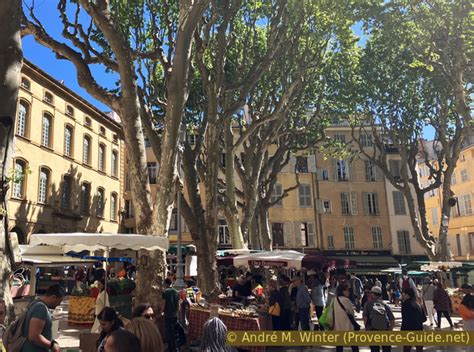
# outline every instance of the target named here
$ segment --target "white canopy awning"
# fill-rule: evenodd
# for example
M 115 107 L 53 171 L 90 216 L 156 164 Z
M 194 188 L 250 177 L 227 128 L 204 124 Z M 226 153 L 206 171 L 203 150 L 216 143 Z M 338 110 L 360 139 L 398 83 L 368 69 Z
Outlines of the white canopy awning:
M 76 258 L 64 255 L 62 250 L 60 247 L 48 246 L 41 246 L 19 245 L 21 263 L 29 265 L 35 265 L 41 267 L 52 267 L 74 265 L 92 265 L 97 261 L 90 259 L 86 259 Z
M 79 252 L 85 250 L 93 251 L 98 250 L 107 250 L 116 249 L 123 250 L 127 249 L 136 250 L 161 250 L 166 251 L 169 245 L 168 238 L 160 236 L 129 234 L 116 234 L 94 233 L 56 233 L 52 234 L 34 234 L 30 236 L 30 245 L 47 245 L 61 247 L 64 252 L 72 251 Z
M 292 268 L 300 270 L 302 266 L 302 261 L 305 254 L 296 251 L 290 250 L 275 250 L 273 251 L 259 252 L 240 255 L 234 258 L 234 266 L 237 267 L 243 266 L 247 267 L 252 266 L 260 266 L 267 267 L 278 266 Z

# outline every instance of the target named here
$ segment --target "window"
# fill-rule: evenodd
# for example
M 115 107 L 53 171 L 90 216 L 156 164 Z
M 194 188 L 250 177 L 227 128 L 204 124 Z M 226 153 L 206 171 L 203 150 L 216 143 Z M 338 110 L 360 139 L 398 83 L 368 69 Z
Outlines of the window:
M 17 125 L 17 135 L 21 136 L 22 137 L 27 137 L 27 129 L 29 121 L 29 106 L 26 102 L 21 100 L 19 106 L 19 111 Z
M 378 193 L 363 193 L 364 205 L 364 214 L 367 215 L 379 215 L 378 197 Z
M 99 144 L 99 148 L 98 163 L 98 167 L 99 171 L 104 172 L 105 172 L 105 166 L 106 152 L 106 148 L 104 144 Z
M 318 213 L 323 214 L 330 214 L 331 212 L 331 204 L 330 200 L 320 199 L 318 199 L 317 202 L 317 207 Z
M 116 192 L 111 194 L 110 211 L 111 212 L 110 217 L 111 221 L 116 221 L 117 219 L 117 196 Z
M 117 134 L 113 134 L 112 137 L 112 139 L 114 143 L 118 143 L 118 135 Z
M 463 169 L 462 171 L 461 169 L 461 182 L 464 182 L 462 183 L 469 181 L 469 176 L 468 171 L 467 169 Z
M 52 117 L 48 114 L 44 114 L 43 117 L 42 134 L 41 145 L 47 147 L 51 147 L 52 126 Z
M 301 223 L 300 224 L 300 236 L 301 236 L 299 240 L 297 240 L 297 245 L 299 241 L 301 246 L 305 247 L 309 246 L 311 247 L 315 245 L 314 236 L 314 228 L 313 223 L 307 222 L 303 222 Z
M 466 194 L 461 196 L 461 202 L 463 202 L 464 213 L 461 215 L 472 215 L 471 196 L 471 194 Z
M 372 147 L 373 145 L 372 139 L 372 135 L 370 135 L 364 132 L 360 136 L 360 142 L 363 148 L 364 147 Z
M 19 159 L 15 161 L 15 166 L 13 186 L 12 195 L 15 198 L 22 199 L 25 197 L 26 183 L 25 181 L 26 177 L 26 173 L 27 165 L 25 161 Z
M 340 194 L 341 202 L 341 211 L 343 215 L 357 215 L 357 196 L 356 192 L 343 192 Z
M 283 223 L 272 223 L 272 243 L 274 247 L 283 247 L 284 245 L 283 227 Z
M 89 183 L 85 182 L 83 182 L 81 186 L 81 206 L 80 210 L 81 214 L 89 214 L 90 208 L 90 200 L 91 188 Z
M 346 142 L 346 138 L 345 134 L 335 134 L 333 138 L 334 138 L 334 140 L 341 143 L 345 143 Z
M 355 244 L 354 237 L 353 228 L 351 227 L 344 227 L 343 231 L 344 233 L 344 235 L 345 249 L 350 250 L 355 248 Z
M 401 161 L 399 160 L 389 160 L 389 167 L 391 175 L 396 179 L 400 179 L 401 177 Z
M 48 169 L 44 168 L 40 168 L 39 179 L 38 200 L 39 203 L 46 204 L 48 195 L 50 178 L 50 172 Z
M 73 153 L 73 128 L 70 126 L 66 126 L 65 128 L 64 147 L 64 155 L 68 157 L 72 157 Z
M 332 249 L 336 248 L 334 246 L 334 236 L 332 235 L 328 235 L 327 238 L 327 247 L 328 249 Z
M 410 254 L 411 252 L 410 242 L 409 233 L 408 231 L 397 231 L 397 236 L 400 254 Z
M 151 184 L 156 184 L 157 178 L 157 168 L 156 163 L 147 163 L 148 176 L 150 185 Z
M 395 215 L 406 215 L 405 201 L 403 192 L 399 191 L 393 191 L 392 193 L 394 205 L 394 209 Z
M 311 207 L 312 204 L 311 199 L 311 189 L 310 185 L 306 184 L 301 184 L 299 187 L 299 203 L 300 207 Z
M 106 130 L 104 126 L 100 126 L 99 129 L 99 134 L 103 136 L 107 135 L 106 134 Z
M 105 201 L 104 197 L 105 193 L 103 188 L 98 188 L 97 193 L 97 204 L 96 213 L 97 217 L 103 218 L 104 214 L 104 209 Z
M 437 208 L 431 208 L 431 214 L 432 220 L 431 224 L 434 225 L 438 225 L 439 223 Z
M 145 148 L 151 148 L 151 143 L 149 139 L 148 138 L 144 138 L 144 142 Z
M 65 210 L 69 210 L 71 205 L 71 198 L 72 194 L 71 190 L 72 186 L 72 177 L 69 175 L 64 175 L 63 180 L 61 196 L 61 208 Z
M 71 116 L 69 117 L 74 117 L 74 108 L 72 106 L 68 105 L 66 105 L 66 112 L 65 110 L 66 115 Z
M 126 219 L 133 218 L 133 205 L 131 200 L 125 200 L 124 209 L 125 217 Z
M 169 231 L 177 231 L 178 225 L 178 218 L 177 209 L 175 208 L 173 208 L 171 216 Z
M 91 118 L 86 116 L 84 119 L 84 126 L 91 128 L 92 126 L 92 122 Z
M 21 87 L 26 90 L 30 91 L 31 89 L 31 84 L 29 80 L 27 78 L 23 77 L 21 79 Z
M 373 161 L 369 160 L 364 160 L 365 165 L 365 169 L 366 181 L 368 182 L 372 182 L 379 181 L 381 175 L 379 170 L 377 166 L 375 165 Z
M 270 198 L 270 202 L 276 206 L 282 206 L 282 201 L 281 197 L 283 194 L 283 189 L 281 184 L 277 183 L 276 183 L 273 190 L 272 194 Z
M 349 181 L 349 164 L 347 160 L 334 160 L 334 170 L 335 180 L 338 181 Z
M 218 233 L 219 239 L 218 237 L 219 244 L 231 244 L 230 235 L 229 230 L 226 221 L 227 220 L 219 219 L 218 226 Z
M 112 155 L 111 162 L 111 175 L 115 177 L 117 177 L 118 171 L 118 152 L 114 150 L 111 155 Z
M 87 135 L 85 135 L 83 139 L 83 163 L 89 165 L 90 165 L 90 154 L 91 138 Z
M 54 105 L 54 100 L 53 95 L 49 92 L 45 92 L 44 95 L 43 101 L 47 103 L 52 105 L 53 103 Z
M 325 181 L 329 180 L 329 174 L 328 169 L 325 169 L 319 168 L 316 170 L 317 174 L 317 179 L 320 181 Z
M 373 226 L 375 227 L 372 227 L 372 231 L 373 247 L 375 249 L 383 249 L 383 243 L 382 232 L 381 227 L 377 226 Z
M 299 173 L 308 173 L 308 158 L 305 156 L 297 156 L 296 159 L 296 172 Z

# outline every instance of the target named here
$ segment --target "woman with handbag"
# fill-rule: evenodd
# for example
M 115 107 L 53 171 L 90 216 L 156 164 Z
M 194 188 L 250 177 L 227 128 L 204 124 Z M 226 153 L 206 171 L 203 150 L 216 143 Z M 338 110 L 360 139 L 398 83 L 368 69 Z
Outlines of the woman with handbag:
M 268 287 L 269 285 L 269 313 L 272 319 L 273 330 L 281 330 L 281 321 L 280 317 L 281 315 L 281 310 L 283 306 L 283 302 L 281 294 L 278 288 L 277 281 L 272 279 L 273 280 L 269 280 Z
M 354 309 L 351 302 L 349 298 L 350 294 L 349 286 L 345 281 L 338 286 L 337 295 L 335 299 L 333 304 L 334 318 L 333 327 L 334 325 L 334 331 L 355 331 L 360 330 L 360 326 L 355 320 L 355 316 Z M 343 346 L 336 346 L 336 352 L 343 352 Z M 359 350 L 358 346 L 351 346 L 353 352 L 358 352 Z

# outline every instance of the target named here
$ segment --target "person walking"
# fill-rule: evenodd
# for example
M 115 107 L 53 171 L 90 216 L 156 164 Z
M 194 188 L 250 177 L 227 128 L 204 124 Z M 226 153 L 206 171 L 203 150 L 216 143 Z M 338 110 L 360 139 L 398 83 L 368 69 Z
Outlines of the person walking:
M 305 284 L 303 284 L 300 277 L 295 280 L 295 286 L 297 287 L 296 302 L 296 306 L 298 313 L 300 322 L 301 330 L 306 331 L 310 331 L 310 310 L 311 298 L 307 288 Z
M 176 325 L 178 320 L 179 300 L 179 294 L 177 290 L 172 287 L 171 288 L 172 282 L 168 277 L 164 281 L 164 285 L 165 289 L 162 294 L 162 298 L 165 304 L 163 311 L 164 318 L 165 322 L 165 328 L 168 346 L 167 350 L 170 352 L 175 352 L 179 350 L 177 345 L 176 334 Z
M 47 288 L 45 295 L 33 302 L 28 309 L 23 327 L 23 336 L 28 338 L 27 339 L 20 352 L 48 352 L 46 351 L 60 352 L 60 345 L 53 339 L 52 326 L 52 318 L 49 310 L 54 309 L 59 306 L 65 296 L 65 289 L 57 283 Z
M 319 320 L 322 314 L 325 307 L 325 302 L 323 286 L 321 280 L 319 276 L 316 276 L 314 279 L 313 284 L 311 288 L 311 296 L 312 302 L 315 308 L 315 312 L 319 323 Z M 320 324 L 318 324 L 320 332 L 321 331 L 325 330 L 324 329 Z
M 109 299 L 108 295 L 105 289 L 105 283 L 104 279 L 103 279 L 96 281 L 96 285 L 99 290 L 99 293 L 96 299 L 95 308 L 95 318 L 94 323 L 91 329 L 92 334 L 93 333 L 99 333 L 100 331 L 100 324 L 98 318 L 97 318 L 99 314 L 105 307 L 109 307 L 110 306 Z
M 409 276 L 407 270 L 403 269 L 402 271 L 402 275 L 399 279 L 399 289 L 402 291 L 408 288 L 412 288 L 417 298 L 419 297 L 419 294 L 415 283 L 412 277 Z
M 353 306 L 349 298 L 350 294 L 350 290 L 348 285 L 344 282 L 339 284 L 337 290 L 337 294 L 333 303 L 334 307 L 334 331 L 354 331 L 355 329 L 354 325 L 350 317 L 351 315 L 353 319 L 355 315 Z M 336 352 L 343 352 L 343 346 L 336 346 Z M 359 350 L 358 346 L 351 346 L 353 352 L 358 352 Z
M 432 280 L 430 279 L 427 284 L 423 289 L 422 294 L 423 301 L 426 309 L 426 313 L 428 318 L 430 322 L 430 326 L 433 326 L 434 316 L 434 302 L 433 302 L 435 290 L 436 290 L 436 286 L 434 285 Z
M 406 288 L 402 290 L 402 300 L 403 300 L 401 312 L 402 314 L 402 320 L 401 331 L 423 331 L 423 322 L 426 321 L 426 317 L 421 306 L 417 303 L 416 298 L 416 294 L 412 288 Z M 403 352 L 411 352 L 412 346 L 403 346 Z M 416 352 L 420 352 L 423 351 L 423 346 L 416 346 Z
M 289 289 L 289 285 L 290 281 L 288 277 L 282 276 L 280 279 L 280 293 L 282 301 L 281 313 L 280 318 L 280 326 L 282 330 L 286 331 L 291 330 L 292 315 L 291 306 L 292 304 Z
M 374 285 L 380 288 L 382 288 L 382 283 L 378 278 L 377 276 L 375 279 Z
M 388 305 L 383 302 L 382 297 L 382 292 L 381 287 L 375 286 L 371 288 L 370 294 L 372 297 L 367 303 L 364 308 L 363 315 L 365 329 L 368 331 L 392 331 L 395 325 L 395 318 L 392 311 Z M 372 352 L 380 352 L 380 346 L 370 346 Z M 391 346 L 382 346 L 382 352 L 391 352 Z
M 213 317 L 206 321 L 203 328 L 203 334 L 202 334 L 200 350 L 202 352 L 233 352 L 237 351 L 234 348 L 227 346 L 226 339 L 227 332 L 227 328 L 220 318 L 216 317 Z
M 116 330 L 109 335 L 104 346 L 104 352 L 143 352 L 138 337 L 130 332 L 124 330 L 120 331 L 121 330 Z
M 356 273 L 351 273 L 350 280 L 349 279 L 350 287 L 350 298 L 352 302 L 355 306 L 357 312 L 359 312 L 361 307 L 361 300 L 363 292 L 363 286 L 362 281 L 354 274 Z
M 283 302 L 280 292 L 278 289 L 277 281 L 272 279 L 273 280 L 269 280 L 268 287 L 269 285 L 269 313 L 272 319 L 272 326 L 275 331 L 281 330 L 281 313 Z
M 452 305 L 451 300 L 447 292 L 443 287 L 442 283 L 438 281 L 436 291 L 435 289 L 433 297 L 434 307 L 437 312 L 437 328 L 440 329 L 441 325 L 441 318 L 443 314 L 449 323 L 451 328 L 453 328 L 453 323 L 450 316 L 451 306 Z
M 337 292 L 338 282 L 335 276 L 330 276 L 328 280 L 327 281 L 327 297 L 326 306 L 329 306 L 334 298 L 337 296 Z

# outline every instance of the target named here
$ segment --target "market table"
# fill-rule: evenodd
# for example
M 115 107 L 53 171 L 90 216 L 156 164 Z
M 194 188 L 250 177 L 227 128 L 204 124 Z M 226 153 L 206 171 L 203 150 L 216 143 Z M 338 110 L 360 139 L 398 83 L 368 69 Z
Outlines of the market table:
M 233 316 L 226 314 L 219 314 L 219 318 L 224 322 L 228 330 L 253 331 L 268 330 L 265 317 L 259 318 Z M 190 310 L 189 317 L 188 338 L 190 341 L 197 340 L 202 336 L 204 323 L 210 318 L 210 310 L 198 309 L 192 307 Z M 250 346 L 245 347 L 240 348 L 249 351 L 257 352 L 264 351 L 264 347 Z

